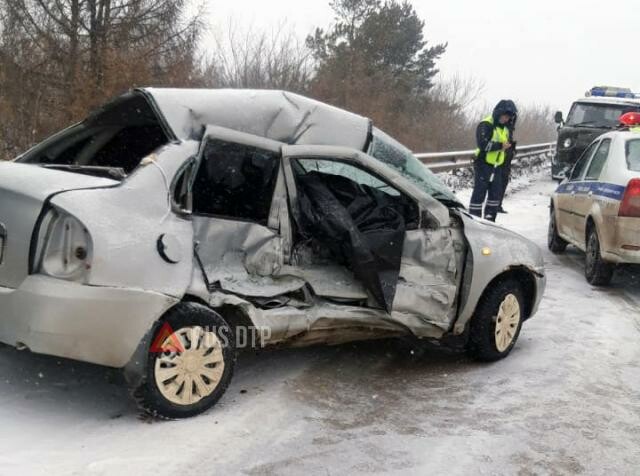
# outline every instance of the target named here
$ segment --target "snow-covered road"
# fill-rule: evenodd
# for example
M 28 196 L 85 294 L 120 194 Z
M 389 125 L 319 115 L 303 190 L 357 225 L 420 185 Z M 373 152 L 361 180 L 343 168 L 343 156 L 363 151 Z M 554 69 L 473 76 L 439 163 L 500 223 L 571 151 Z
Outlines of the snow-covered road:
M 510 197 L 507 207 L 512 212 L 499 221 L 533 240 L 544 248 L 548 271 L 548 289 L 537 316 L 525 324 L 519 343 L 509 359 L 490 365 L 476 364 L 462 355 L 430 353 L 419 360 L 391 343 L 374 342 L 339 347 L 281 351 L 241 356 L 234 381 L 219 405 L 203 416 L 186 421 L 149 423 L 140 420 L 116 371 L 0 348 L 0 475 L 21 474 L 217 475 L 222 474 L 367 474 L 374 473 L 417 474 L 639 474 L 640 457 L 640 281 L 629 273 L 621 273 L 610 290 L 596 289 L 587 284 L 582 275 L 582 255 L 571 248 L 560 258 L 545 251 L 549 195 L 555 184 L 544 179 Z

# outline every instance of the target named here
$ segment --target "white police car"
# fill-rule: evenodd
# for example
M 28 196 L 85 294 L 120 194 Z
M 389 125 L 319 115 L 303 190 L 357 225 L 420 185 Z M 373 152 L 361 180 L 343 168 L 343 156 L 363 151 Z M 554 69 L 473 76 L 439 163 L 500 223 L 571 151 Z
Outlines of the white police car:
M 619 118 L 624 129 L 602 135 L 592 142 L 579 159 L 568 176 L 552 195 L 548 239 L 549 249 L 555 253 L 562 253 L 569 243 L 586 252 L 585 276 L 591 284 L 602 286 L 610 284 L 616 265 L 622 264 L 640 264 L 640 126 L 640 113 L 628 113 Z

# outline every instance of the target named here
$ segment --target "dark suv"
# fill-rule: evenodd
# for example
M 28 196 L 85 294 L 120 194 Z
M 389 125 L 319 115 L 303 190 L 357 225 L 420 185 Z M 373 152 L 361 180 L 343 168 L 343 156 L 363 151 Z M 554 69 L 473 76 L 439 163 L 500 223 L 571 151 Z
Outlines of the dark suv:
M 628 112 L 640 112 L 640 100 L 631 98 L 605 97 L 587 97 L 573 103 L 565 123 L 560 110 L 556 113 L 555 120 L 558 125 L 558 134 L 557 151 L 552 163 L 552 175 L 554 179 L 562 180 L 591 142 L 600 135 L 616 128 L 619 124 L 620 116 Z

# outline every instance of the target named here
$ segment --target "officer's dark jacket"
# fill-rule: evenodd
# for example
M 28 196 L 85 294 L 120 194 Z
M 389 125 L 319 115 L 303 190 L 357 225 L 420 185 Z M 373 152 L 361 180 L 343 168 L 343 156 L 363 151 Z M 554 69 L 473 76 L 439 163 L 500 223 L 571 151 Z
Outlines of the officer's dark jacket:
M 488 123 L 483 121 L 477 126 L 476 133 L 476 140 L 478 149 L 481 151 L 479 157 L 480 159 L 484 159 L 487 151 L 496 151 L 502 149 L 502 144 L 494 142 L 488 150 L 487 147 L 492 138 L 494 127 L 509 127 L 509 125 L 504 126 L 500 125 L 499 120 L 500 116 L 506 113 L 511 115 L 515 118 L 517 114 L 517 109 L 512 100 L 501 100 L 496 106 L 492 114 L 494 125 Z

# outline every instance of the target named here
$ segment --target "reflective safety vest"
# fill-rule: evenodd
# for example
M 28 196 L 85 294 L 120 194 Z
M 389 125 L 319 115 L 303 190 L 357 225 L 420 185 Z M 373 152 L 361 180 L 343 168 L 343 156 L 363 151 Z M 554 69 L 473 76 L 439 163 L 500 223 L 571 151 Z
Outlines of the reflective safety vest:
M 630 132 L 639 133 L 640 133 L 640 126 L 634 126 L 629 129 Z
M 490 142 L 503 144 L 509 142 L 510 136 L 509 129 L 506 127 L 495 127 L 493 117 L 489 116 L 481 121 L 491 124 L 493 126 L 493 134 Z M 502 150 L 498 150 L 496 151 L 490 151 L 486 152 L 486 157 L 485 159 L 488 164 L 496 166 L 501 166 L 505 161 L 506 153 Z M 477 158 L 482 152 L 478 147 L 475 152 Z

